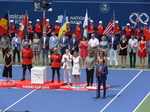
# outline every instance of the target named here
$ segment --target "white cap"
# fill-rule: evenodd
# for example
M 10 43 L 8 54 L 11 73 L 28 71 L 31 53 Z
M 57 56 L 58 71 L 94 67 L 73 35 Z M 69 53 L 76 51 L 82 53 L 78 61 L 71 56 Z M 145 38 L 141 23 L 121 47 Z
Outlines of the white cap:
M 59 23 L 59 21 L 57 19 L 55 22 Z
M 119 23 L 117 19 L 116 21 L 114 22 L 118 24 Z
M 129 26 L 130 26 L 130 23 L 125 24 Z
M 14 22 L 14 20 L 10 20 L 10 22 Z
M 38 18 L 36 21 L 40 21 Z
M 81 24 L 77 22 L 76 24 L 80 25 Z
M 92 20 L 90 20 L 90 22 L 95 22 Z
M 144 23 L 144 25 L 147 25 L 147 23 Z
M 27 22 L 30 23 L 32 23 L 32 21 Z
M 71 22 L 66 22 L 69 24 Z
M 46 21 L 49 21 L 49 19 L 46 19 Z
M 21 23 L 18 25 L 22 25 L 22 23 Z
M 99 21 L 99 23 L 102 23 L 102 21 Z

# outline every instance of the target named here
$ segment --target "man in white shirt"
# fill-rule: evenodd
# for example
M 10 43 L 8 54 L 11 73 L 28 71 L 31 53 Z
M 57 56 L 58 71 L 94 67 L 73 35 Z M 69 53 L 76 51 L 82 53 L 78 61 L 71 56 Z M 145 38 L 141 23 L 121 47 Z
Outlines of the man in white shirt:
M 136 59 L 136 55 L 138 44 L 137 38 L 136 40 L 134 37 L 134 35 L 131 35 L 131 39 L 129 39 L 128 44 L 129 48 L 130 62 L 130 68 L 133 68 L 131 67 L 135 68 Z M 132 57 L 133 55 L 133 59 L 132 61 Z
M 91 38 L 88 43 L 90 48 L 90 50 L 93 54 L 94 55 L 95 63 L 97 60 L 97 55 L 98 49 L 97 48 L 99 45 L 99 40 L 94 36 L 96 35 L 92 33 L 91 36 Z
M 72 85 L 72 55 L 71 55 L 69 50 L 67 48 L 65 52 L 67 53 L 63 55 L 62 60 L 63 66 L 62 67 L 64 70 L 64 85 L 67 85 L 67 77 L 69 77 L 69 82 L 71 87 Z

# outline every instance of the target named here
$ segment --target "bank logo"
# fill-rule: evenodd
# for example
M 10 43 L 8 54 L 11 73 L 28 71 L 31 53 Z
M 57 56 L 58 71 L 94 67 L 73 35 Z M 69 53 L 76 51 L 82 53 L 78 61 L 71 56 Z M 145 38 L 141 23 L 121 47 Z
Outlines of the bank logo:
M 129 17 L 129 19 L 131 23 L 136 24 L 136 18 L 139 16 L 139 22 L 141 22 L 143 24 L 148 22 L 149 21 L 149 17 L 146 13 L 142 13 L 139 15 L 137 14 L 139 13 L 132 13 Z M 135 20 L 132 19 L 135 18 Z
M 106 3 L 102 3 L 99 8 L 102 13 L 108 13 L 110 9 L 110 6 Z
M 64 15 L 58 15 L 57 19 L 59 22 L 60 24 L 62 22 L 63 16 Z M 68 21 L 68 16 L 66 16 L 66 21 Z

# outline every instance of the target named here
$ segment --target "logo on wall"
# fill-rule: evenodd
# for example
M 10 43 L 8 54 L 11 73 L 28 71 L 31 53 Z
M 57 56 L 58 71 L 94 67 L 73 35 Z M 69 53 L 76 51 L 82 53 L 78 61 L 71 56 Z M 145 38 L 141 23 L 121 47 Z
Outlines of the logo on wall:
M 129 21 L 130 19 L 131 23 L 136 24 L 135 20 L 133 20 L 134 15 L 136 19 L 139 15 L 139 22 L 141 22 L 143 24 L 148 22 L 149 21 L 149 17 L 146 13 L 142 13 L 138 15 L 138 13 L 132 13 L 129 17 Z
M 59 23 L 61 23 L 63 18 L 63 15 L 58 15 L 57 20 L 58 18 Z M 66 21 L 68 21 L 68 16 L 66 16 Z
M 102 3 L 99 8 L 102 13 L 108 13 L 110 9 L 110 6 L 106 3 Z

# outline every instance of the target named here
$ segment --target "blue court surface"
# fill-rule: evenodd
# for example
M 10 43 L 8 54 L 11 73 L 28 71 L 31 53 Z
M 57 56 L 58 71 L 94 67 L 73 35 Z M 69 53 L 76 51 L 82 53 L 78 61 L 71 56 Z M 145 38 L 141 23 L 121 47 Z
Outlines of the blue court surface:
M 0 88 L 0 110 L 3 110 L 3 112 L 23 112 L 24 110 L 28 110 L 31 112 L 132 112 L 139 104 L 150 91 L 150 71 L 142 70 L 121 70 L 109 69 L 107 84 L 111 86 L 107 91 L 107 94 L 105 99 L 98 99 L 94 101 L 92 97 L 96 96 L 96 92 L 88 91 L 76 91 L 54 90 L 36 90 L 28 89 L 8 88 Z M 22 68 L 19 66 L 14 66 L 13 69 L 13 80 L 20 80 L 21 78 Z M 86 78 L 85 69 L 82 69 L 81 73 L 81 82 L 86 82 Z M 48 71 L 47 78 L 51 80 L 51 70 L 48 66 Z M 63 80 L 63 71 L 61 68 L 61 80 Z M 29 79 L 30 77 L 29 73 L 27 72 L 26 78 Z M 3 68 L 3 66 L 0 66 L 1 71 L 0 74 L 2 74 Z M 1 80 L 5 78 L 1 77 L 0 77 Z M 56 74 L 55 79 L 57 79 L 57 75 Z M 95 78 L 93 82 L 96 82 Z M 73 82 L 73 77 L 72 80 Z

